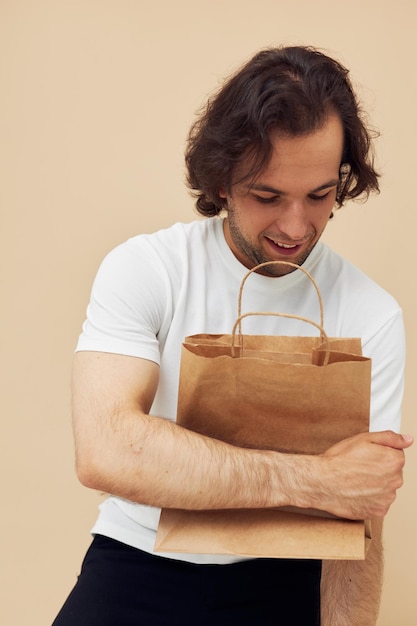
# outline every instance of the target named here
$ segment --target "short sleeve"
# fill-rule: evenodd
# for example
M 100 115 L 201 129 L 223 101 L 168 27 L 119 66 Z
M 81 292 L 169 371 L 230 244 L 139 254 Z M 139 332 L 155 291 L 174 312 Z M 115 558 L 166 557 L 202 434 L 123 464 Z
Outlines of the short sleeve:
M 401 409 L 404 387 L 405 349 L 405 337 L 402 311 L 398 309 L 373 336 L 369 337 L 363 348 L 364 355 L 372 357 L 371 411 L 370 430 L 379 431 L 390 429 L 399 432 L 401 425 Z
M 127 241 L 110 252 L 102 262 L 94 281 L 87 310 L 87 316 L 75 351 L 100 351 L 140 357 L 160 363 L 160 354 L 158 336 L 161 328 L 169 321 L 172 307 L 171 285 L 166 272 L 154 248 L 150 245 L 145 236 L 138 236 Z

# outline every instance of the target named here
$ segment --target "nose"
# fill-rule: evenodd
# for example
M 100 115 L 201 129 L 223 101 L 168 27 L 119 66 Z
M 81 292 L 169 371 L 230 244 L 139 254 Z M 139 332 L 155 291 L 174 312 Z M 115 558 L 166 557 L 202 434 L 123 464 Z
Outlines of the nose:
M 303 240 L 308 232 L 308 218 L 306 208 L 303 202 L 298 200 L 294 200 L 281 207 L 281 210 L 276 220 L 276 223 L 281 233 L 294 242 Z

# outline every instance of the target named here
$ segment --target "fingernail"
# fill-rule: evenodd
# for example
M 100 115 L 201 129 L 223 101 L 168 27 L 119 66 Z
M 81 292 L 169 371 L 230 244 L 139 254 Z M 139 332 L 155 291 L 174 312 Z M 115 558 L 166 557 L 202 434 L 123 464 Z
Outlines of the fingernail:
M 414 441 L 414 437 L 410 434 L 402 434 L 402 436 L 405 442 L 410 443 L 412 443 Z

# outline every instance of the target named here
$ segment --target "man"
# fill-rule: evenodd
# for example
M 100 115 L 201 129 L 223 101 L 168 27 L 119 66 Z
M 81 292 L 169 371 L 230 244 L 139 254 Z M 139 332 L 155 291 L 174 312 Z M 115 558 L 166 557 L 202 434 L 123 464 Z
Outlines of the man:
M 346 201 L 378 190 L 378 177 L 372 165 L 370 136 L 364 125 L 345 68 L 319 51 L 302 46 L 261 51 L 228 81 L 208 105 L 191 130 L 186 155 L 189 184 L 197 198 L 197 208 L 207 219 L 131 239 L 109 254 L 98 272 L 74 364 L 73 389 L 74 427 L 78 476 L 84 485 L 113 495 L 103 503 L 78 582 L 54 625 L 106 625 L 224 624 L 369 625 L 376 623 L 382 575 L 381 525 L 401 483 L 404 453 L 413 438 L 399 434 L 404 358 L 402 314 L 396 302 L 371 280 L 319 241 L 332 212 Z M 328 335 L 362 337 L 364 354 L 372 358 L 371 431 L 345 440 L 318 456 L 284 454 L 272 451 L 243 449 L 184 430 L 175 423 L 181 341 L 188 335 L 201 332 L 229 333 L 235 320 L 238 288 L 248 268 L 269 260 L 286 260 L 302 265 L 314 275 L 323 296 Z M 160 507 L 206 509 L 275 507 L 283 505 L 318 508 L 349 519 L 373 519 L 373 540 L 365 561 L 353 562 L 234 558 L 212 555 L 152 554 Z M 317 304 L 305 275 L 276 265 L 253 274 L 244 291 L 247 310 L 284 310 L 317 319 Z M 274 317 L 247 320 L 246 333 L 302 335 L 308 332 L 302 322 Z

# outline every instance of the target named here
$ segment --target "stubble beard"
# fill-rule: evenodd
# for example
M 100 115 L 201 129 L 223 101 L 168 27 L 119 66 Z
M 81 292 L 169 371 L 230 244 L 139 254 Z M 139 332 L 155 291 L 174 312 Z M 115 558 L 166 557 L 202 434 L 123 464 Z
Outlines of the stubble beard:
M 245 258 L 246 260 L 238 259 L 250 269 L 257 265 L 268 262 L 273 262 L 277 260 L 269 257 L 262 247 L 260 241 L 255 245 L 245 238 L 238 224 L 229 211 L 228 220 L 228 226 L 230 235 L 235 247 Z M 260 273 L 273 277 L 278 277 L 286 275 L 296 270 L 296 268 L 279 264 L 263 267 Z M 318 239 L 312 238 L 312 244 L 307 248 L 298 256 L 294 258 L 288 258 L 288 262 L 298 265 L 302 265 L 307 259 L 317 243 Z M 260 238 L 264 236 L 261 233 Z M 282 261 L 287 260 L 283 258 Z

